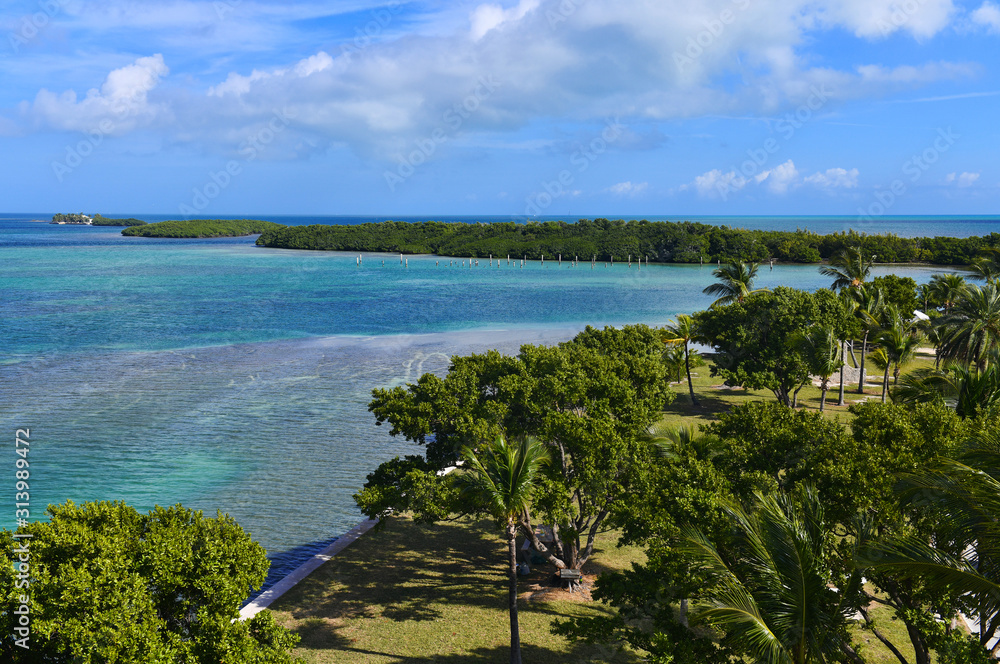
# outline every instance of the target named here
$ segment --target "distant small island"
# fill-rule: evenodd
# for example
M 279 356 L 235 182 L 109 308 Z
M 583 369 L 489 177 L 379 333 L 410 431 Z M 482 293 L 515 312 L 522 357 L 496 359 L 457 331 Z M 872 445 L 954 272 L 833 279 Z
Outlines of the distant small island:
M 146 225 L 146 222 L 135 218 L 120 219 L 108 218 L 98 213 L 92 217 L 82 213 L 74 213 L 66 214 L 58 213 L 52 216 L 51 224 L 62 225 L 81 225 L 104 226 L 114 226 L 129 227 Z
M 183 239 L 225 237 L 237 237 L 258 234 L 268 231 L 275 231 L 285 227 L 280 224 L 259 220 L 242 219 L 236 220 L 204 219 L 206 220 L 171 220 L 127 228 L 122 231 L 122 236 L 132 236 L 158 238 L 174 238 Z

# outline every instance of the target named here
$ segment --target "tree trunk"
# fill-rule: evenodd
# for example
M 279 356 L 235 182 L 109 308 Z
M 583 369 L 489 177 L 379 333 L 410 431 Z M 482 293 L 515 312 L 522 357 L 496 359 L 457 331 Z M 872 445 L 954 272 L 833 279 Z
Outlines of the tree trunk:
M 691 400 L 693 406 L 697 407 L 699 404 L 694 391 L 690 368 L 689 350 L 687 341 L 685 341 L 685 364 Z
M 822 382 L 821 393 L 820 409 L 821 414 L 824 410 L 828 388 L 828 379 L 824 378 Z
M 860 394 L 864 394 L 865 368 L 868 332 L 866 330 L 862 343 L 860 366 L 859 383 L 857 392 Z
M 511 640 L 511 651 L 510 660 L 511 664 L 521 664 L 521 659 L 517 600 L 517 561 L 516 538 L 516 526 L 514 522 L 508 522 L 506 532 L 509 554 L 509 605 Z
M 844 406 L 845 402 L 844 398 L 845 392 L 845 384 L 844 386 L 845 378 L 846 361 L 845 350 L 846 342 L 842 341 L 841 344 L 841 360 L 842 364 L 840 370 L 839 397 L 838 402 L 838 406 Z
M 883 386 L 881 398 L 882 403 L 886 403 L 887 390 L 889 379 L 889 369 L 892 362 L 888 362 L 884 373 Z

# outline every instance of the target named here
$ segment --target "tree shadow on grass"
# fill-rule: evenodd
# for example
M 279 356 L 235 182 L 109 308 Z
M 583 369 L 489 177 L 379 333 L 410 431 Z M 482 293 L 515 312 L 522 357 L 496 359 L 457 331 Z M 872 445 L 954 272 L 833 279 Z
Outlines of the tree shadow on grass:
M 340 633 L 338 626 L 322 620 L 309 620 L 293 631 L 301 637 L 300 647 L 312 650 L 323 650 L 350 653 L 377 658 L 395 664 L 413 664 L 431 662 L 442 664 L 504 664 L 510 661 L 510 649 L 508 644 L 476 648 L 460 653 L 449 654 L 429 653 L 420 656 L 402 655 L 357 646 L 356 640 Z M 633 662 L 634 658 L 610 646 L 578 642 L 566 646 L 562 650 L 535 645 L 522 643 L 521 650 L 523 662 L 543 662 L 547 664 L 569 664 Z
M 272 610 L 289 612 L 297 621 L 311 618 L 342 619 L 378 616 L 396 621 L 429 621 L 441 618 L 440 604 L 482 607 L 502 606 L 506 593 L 506 579 L 501 538 L 491 522 L 454 524 L 450 523 L 425 526 L 406 520 L 392 519 L 387 527 L 367 534 L 321 567 L 272 605 Z
M 687 418 L 696 418 L 707 423 L 717 418 L 719 414 L 729 412 L 734 406 L 751 401 L 757 401 L 766 400 L 773 397 L 770 392 L 735 390 L 724 388 L 700 388 L 696 393 L 699 402 L 699 406 L 693 406 L 685 386 L 685 391 L 678 394 L 674 401 L 663 409 L 663 413 L 668 416 Z

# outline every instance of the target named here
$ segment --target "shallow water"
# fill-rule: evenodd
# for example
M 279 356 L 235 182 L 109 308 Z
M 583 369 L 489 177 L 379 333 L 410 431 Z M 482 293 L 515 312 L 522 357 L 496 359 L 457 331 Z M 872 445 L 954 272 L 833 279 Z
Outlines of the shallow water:
M 360 268 L 354 255 L 262 249 L 249 238 L 196 241 L 121 238 L 118 229 L 63 227 L 0 220 L 0 438 L 13 446 L 15 428 L 31 427 L 31 501 L 34 520 L 49 502 L 122 499 L 140 509 L 179 503 L 214 514 L 217 509 L 232 514 L 272 555 L 276 577 L 360 519 L 351 497 L 380 461 L 418 450 L 377 427 L 367 410 L 371 389 L 415 381 L 423 372 L 446 372 L 450 356 L 496 348 L 514 354 L 521 343 L 553 343 L 568 339 L 587 324 L 664 323 L 676 314 L 704 308 L 712 300 L 700 291 L 712 281 L 711 266 L 572 266 L 569 261 L 506 265 L 448 266 L 450 259 L 410 256 L 404 268 L 396 255 L 366 255 Z M 786 284 L 809 289 L 830 285 L 813 266 L 777 266 L 760 274 L 760 287 Z M 0 527 L 13 526 L 13 480 L 9 491 L 0 489 Z M 926 281 L 936 269 L 899 267 L 893 271 Z

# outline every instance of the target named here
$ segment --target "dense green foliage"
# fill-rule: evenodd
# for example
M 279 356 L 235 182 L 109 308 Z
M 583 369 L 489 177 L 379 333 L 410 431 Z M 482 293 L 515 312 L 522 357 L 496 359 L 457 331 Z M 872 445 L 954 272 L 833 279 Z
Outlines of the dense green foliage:
M 276 223 L 258 220 L 241 219 L 237 220 L 172 220 L 127 228 L 121 232 L 123 236 L 133 236 L 167 238 L 200 238 L 245 236 L 267 232 L 274 232 L 285 227 Z
M 847 628 L 854 622 L 895 653 L 912 647 L 917 656 L 900 656 L 900 663 L 929 664 L 931 653 L 951 664 L 985 661 L 983 648 L 958 629 L 952 629 L 950 619 L 968 604 L 957 586 L 927 581 L 914 567 L 902 572 L 885 565 L 857 565 L 859 548 L 869 552 L 879 542 L 940 540 L 954 526 L 923 503 L 897 494 L 896 478 L 916 472 L 962 450 L 962 440 L 971 432 L 993 430 L 997 421 L 966 422 L 941 405 L 902 406 L 872 403 L 851 407 L 855 417 L 850 427 L 773 402 L 741 405 L 720 417 L 701 438 L 678 438 L 644 478 L 627 507 L 611 517 L 623 527 L 626 542 L 646 545 L 648 562 L 627 572 L 600 576 L 595 595 L 617 609 L 608 617 L 570 620 L 558 630 L 571 636 L 608 642 L 625 642 L 649 654 L 649 661 L 724 664 L 764 662 L 868 662 L 865 649 L 854 643 Z M 876 606 L 889 610 L 906 628 L 902 635 L 887 636 L 873 611 Z
M 146 225 L 147 222 L 134 218 L 107 218 L 97 213 L 92 220 L 92 225 L 97 226 L 116 226 L 129 227 Z
M 711 345 L 715 352 L 712 374 L 724 376 L 728 385 L 771 390 L 779 401 L 791 406 L 799 389 L 808 381 L 811 372 L 815 370 L 815 363 L 806 348 L 796 342 L 797 337 L 814 326 L 831 329 L 837 339 L 846 339 L 855 328 L 855 321 L 843 299 L 826 290 L 810 293 L 786 287 L 778 287 L 772 292 L 758 293 L 724 306 L 715 306 L 694 316 L 699 339 Z
M 211 518 L 182 507 L 156 508 L 145 515 L 122 503 L 88 503 L 78 506 L 70 502 L 49 508 L 50 521 L 22 526 L 18 532 L 29 534 L 27 554 L 15 553 L 12 532 L 0 531 L 3 564 L 0 568 L 0 650 L 3 662 L 89 664 L 173 663 L 208 664 L 291 664 L 296 637 L 274 623 L 271 613 L 263 612 L 247 623 L 236 620 L 241 603 L 264 582 L 269 564 L 263 549 L 226 514 Z M 30 618 L 29 650 L 13 644 L 20 606 L 27 606 Z M 11 563 L 20 565 L 26 554 L 31 586 L 22 588 Z
M 52 223 L 56 223 L 85 224 L 88 220 L 87 214 L 79 213 L 71 213 L 67 214 L 63 213 L 58 213 L 53 215 L 52 219 Z
M 911 318 L 918 307 L 917 290 L 917 283 L 911 278 L 891 274 L 874 278 L 871 282 L 871 286 L 879 290 L 882 295 L 883 303 L 887 305 L 894 305 L 904 317 Z
M 642 257 L 661 263 L 736 262 L 765 262 L 771 259 L 788 262 L 813 263 L 833 256 L 854 245 L 866 256 L 877 255 L 880 263 L 928 262 L 938 264 L 968 265 L 986 247 L 1000 246 L 1000 233 L 980 238 L 903 238 L 892 235 L 864 235 L 853 232 L 821 235 L 802 230 L 796 232 L 749 230 L 691 222 L 662 222 L 609 220 L 601 218 L 576 222 L 481 223 L 475 224 L 434 222 L 412 223 L 390 221 L 357 225 L 320 225 L 285 227 L 264 232 L 256 243 L 269 247 L 318 250 L 417 253 L 483 258 L 489 255 L 521 257 L 537 260 L 543 256 L 605 261 Z
M 613 507 L 629 501 L 631 486 L 645 474 L 652 451 L 642 437 L 672 397 L 660 358 L 663 346 L 658 334 L 646 326 L 630 326 L 619 330 L 587 328 L 571 341 L 552 347 L 525 345 L 515 358 L 494 352 L 453 358 L 447 377 L 424 374 L 415 385 L 375 390 L 369 408 L 380 424 L 388 420 L 393 433 L 425 445 L 425 456 L 385 462 L 371 476 L 355 499 L 366 516 L 381 516 L 392 510 L 413 512 L 420 520 L 435 521 L 456 513 L 490 510 L 461 498 L 454 485 L 455 475 L 437 476 L 436 471 L 457 461 L 462 448 L 505 436 L 515 440 L 533 435 L 548 448 L 554 462 L 544 471 L 530 512 L 522 513 L 518 528 L 556 567 L 580 569 L 592 554 L 594 539 Z M 533 526 L 539 523 L 555 524 L 555 543 L 550 548 L 539 542 Z

